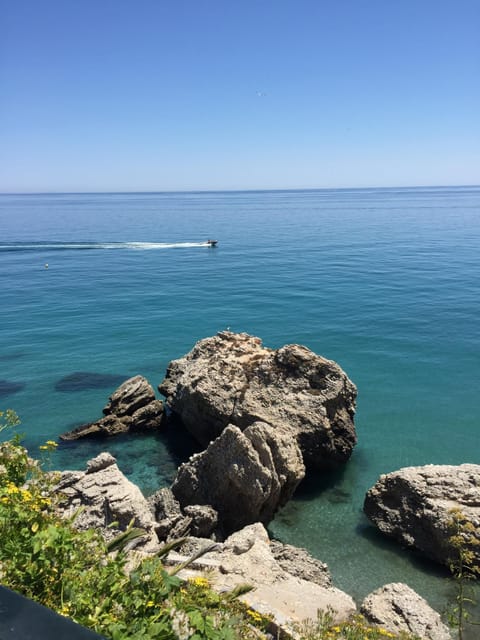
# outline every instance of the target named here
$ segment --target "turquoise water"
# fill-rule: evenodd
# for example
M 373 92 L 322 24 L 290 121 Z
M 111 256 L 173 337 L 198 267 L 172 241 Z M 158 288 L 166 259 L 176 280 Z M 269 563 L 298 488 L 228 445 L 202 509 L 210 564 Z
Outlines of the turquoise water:
M 443 572 L 379 537 L 360 512 L 365 492 L 381 474 L 404 466 L 436 463 L 480 462 L 478 408 L 480 373 L 480 187 L 458 188 L 140 194 L 0 195 L 0 380 L 0 408 L 13 407 L 21 417 L 28 447 L 33 448 L 77 424 L 98 418 L 110 392 L 126 377 L 143 373 L 155 387 L 162 379 L 168 362 L 190 350 L 196 341 L 226 328 L 258 335 L 269 348 L 298 342 L 339 363 L 358 387 L 357 429 L 359 442 L 351 460 L 341 473 L 311 480 L 274 520 L 270 531 L 285 541 L 303 546 L 329 564 L 337 585 L 359 598 L 387 581 L 405 581 L 440 608 L 448 591 Z M 190 449 L 179 436 L 175 443 L 163 436 L 63 446 L 56 455 L 56 466 L 82 469 L 87 459 L 106 447 L 117 456 L 122 469 L 148 493 L 171 480 L 177 463 Z M 73 390 L 62 379 L 77 372 L 103 375 L 94 389 L 87 374 Z M 200 245 L 209 237 L 220 240 L 216 250 Z

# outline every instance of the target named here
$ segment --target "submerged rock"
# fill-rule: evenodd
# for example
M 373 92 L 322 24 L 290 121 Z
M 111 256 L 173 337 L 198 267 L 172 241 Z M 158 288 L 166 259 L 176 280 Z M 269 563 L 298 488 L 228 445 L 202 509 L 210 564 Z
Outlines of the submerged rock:
M 21 390 L 25 387 L 25 383 L 9 381 L 4 379 L 0 379 L 0 398 L 2 398 L 12 394 L 14 394 Z
M 380 627 L 394 634 L 404 633 L 414 635 L 425 640 L 451 640 L 452 637 L 448 628 L 441 620 L 441 616 L 429 606 L 427 602 L 407 585 L 400 583 L 391 583 L 380 588 L 366 597 L 361 606 L 361 612 L 370 624 Z
M 368 518 L 384 533 L 396 539 L 405 546 L 414 547 L 430 558 L 448 566 L 452 559 L 456 558 L 457 553 L 450 540 L 454 532 L 451 523 L 454 511 L 460 512 L 462 521 L 469 524 L 471 539 L 470 543 L 465 537 L 465 548 L 472 552 L 475 565 L 480 566 L 480 465 L 470 464 L 463 464 L 458 466 L 444 465 L 429 465 L 417 467 L 409 467 L 381 476 L 375 485 L 367 492 L 364 504 L 364 510 Z
M 57 381 L 55 385 L 55 390 L 62 392 L 74 392 L 92 389 L 111 387 L 120 384 L 126 377 L 116 374 L 104 374 L 92 372 L 75 372 L 64 377 Z
M 202 452 L 191 457 L 189 461 L 180 466 L 172 486 L 172 492 L 185 512 L 188 505 L 210 505 L 218 514 L 218 524 L 223 533 L 227 535 L 251 523 L 259 521 L 265 524 L 271 520 L 277 509 L 289 500 L 298 484 L 304 476 L 305 471 L 300 452 L 296 443 L 288 434 L 258 421 L 242 431 L 231 424 Z
M 111 395 L 107 404 L 103 410 L 104 417 L 97 421 L 85 424 L 61 435 L 60 438 L 67 441 L 74 440 L 84 437 L 100 437 L 111 436 L 123 433 L 137 431 L 145 431 L 157 429 L 162 426 L 164 412 L 162 401 L 155 398 L 155 393 L 153 388 L 143 376 L 136 376 L 127 380 Z
M 171 409 L 178 414 L 189 431 L 204 446 L 220 435 L 228 424 L 244 430 L 255 422 L 263 422 L 288 433 L 297 442 L 307 467 L 328 468 L 347 461 L 356 442 L 354 422 L 356 387 L 336 363 L 317 355 L 305 347 L 293 344 L 274 350 L 263 347 L 260 338 L 224 331 L 215 336 L 199 341 L 187 355 L 169 364 L 166 376 L 159 388 Z

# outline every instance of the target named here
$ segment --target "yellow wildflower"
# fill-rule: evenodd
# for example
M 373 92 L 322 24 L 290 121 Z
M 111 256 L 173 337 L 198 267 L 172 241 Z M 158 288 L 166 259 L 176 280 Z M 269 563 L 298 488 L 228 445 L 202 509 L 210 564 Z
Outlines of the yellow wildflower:
M 199 576 L 189 579 L 189 582 L 194 585 L 198 587 L 202 587 L 205 588 L 209 586 L 209 582 L 206 578 Z

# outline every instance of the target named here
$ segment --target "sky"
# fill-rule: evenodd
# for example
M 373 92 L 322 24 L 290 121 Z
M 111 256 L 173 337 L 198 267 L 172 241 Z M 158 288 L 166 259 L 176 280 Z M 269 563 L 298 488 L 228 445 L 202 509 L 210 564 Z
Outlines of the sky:
M 480 184 L 480 0 L 0 0 L 0 192 L 152 191 L 315 188 Z

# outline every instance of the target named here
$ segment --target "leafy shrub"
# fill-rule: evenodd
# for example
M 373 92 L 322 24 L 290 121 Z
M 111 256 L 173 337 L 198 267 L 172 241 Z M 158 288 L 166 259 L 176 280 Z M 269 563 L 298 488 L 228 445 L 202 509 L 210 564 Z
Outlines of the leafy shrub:
M 466 519 L 460 508 L 450 510 L 450 519 L 447 524 L 450 530 L 449 540 L 452 551 L 449 566 L 455 586 L 455 597 L 448 613 L 448 622 L 452 627 L 457 628 L 459 640 L 463 640 L 464 635 L 467 625 L 480 626 L 479 622 L 472 619 L 470 608 L 477 604 L 474 591 L 469 586 L 470 582 L 480 575 L 480 568 L 477 561 L 478 551 L 480 544 L 476 535 L 476 530 L 474 525 Z

